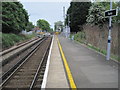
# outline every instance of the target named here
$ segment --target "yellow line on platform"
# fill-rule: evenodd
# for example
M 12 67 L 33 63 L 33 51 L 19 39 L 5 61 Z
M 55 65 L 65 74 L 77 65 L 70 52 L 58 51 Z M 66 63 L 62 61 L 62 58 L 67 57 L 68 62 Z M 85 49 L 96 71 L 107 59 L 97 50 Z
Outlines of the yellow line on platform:
M 71 73 L 69 66 L 65 57 L 64 53 L 62 49 L 62 47 L 59 41 L 58 36 L 57 38 L 58 44 L 60 51 L 64 64 L 67 74 L 70 85 L 70 88 L 71 86 L 72 90 L 76 90 L 76 86 Z

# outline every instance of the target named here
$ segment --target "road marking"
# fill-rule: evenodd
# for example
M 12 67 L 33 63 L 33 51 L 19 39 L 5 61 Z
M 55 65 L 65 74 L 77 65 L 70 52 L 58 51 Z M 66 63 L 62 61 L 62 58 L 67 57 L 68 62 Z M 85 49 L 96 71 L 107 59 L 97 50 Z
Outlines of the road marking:
M 62 58 L 62 59 L 64 63 L 64 64 L 67 74 L 70 85 L 70 87 L 73 89 L 71 90 L 76 90 L 76 86 L 74 81 L 69 67 L 66 59 L 64 53 L 62 49 L 62 47 L 59 41 L 58 36 L 57 38 L 58 44 Z
M 47 81 L 48 71 L 50 62 L 50 58 L 53 45 L 54 37 L 55 36 L 53 36 L 50 48 L 49 55 L 48 55 L 46 67 L 44 75 L 43 80 L 41 87 L 41 90 L 45 90 Z

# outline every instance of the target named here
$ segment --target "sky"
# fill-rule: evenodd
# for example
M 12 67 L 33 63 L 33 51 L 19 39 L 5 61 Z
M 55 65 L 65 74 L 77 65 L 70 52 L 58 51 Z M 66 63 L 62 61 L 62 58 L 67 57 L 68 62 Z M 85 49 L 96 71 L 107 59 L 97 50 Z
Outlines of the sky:
M 63 21 L 63 7 L 65 7 L 65 10 L 66 12 L 70 5 L 70 2 L 28 2 L 20 1 L 23 5 L 24 7 L 27 11 L 30 16 L 29 17 L 29 21 L 33 22 L 34 25 L 36 25 L 36 21 L 40 19 L 44 19 L 49 22 L 52 28 L 54 28 L 54 22 L 59 21 Z

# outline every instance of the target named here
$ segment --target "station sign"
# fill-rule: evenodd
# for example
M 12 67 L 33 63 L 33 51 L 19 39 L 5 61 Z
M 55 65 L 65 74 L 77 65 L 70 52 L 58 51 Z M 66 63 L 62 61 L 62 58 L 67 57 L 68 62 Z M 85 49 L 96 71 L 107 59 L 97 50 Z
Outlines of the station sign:
M 117 9 L 111 9 L 113 10 L 105 11 L 105 16 L 117 16 Z

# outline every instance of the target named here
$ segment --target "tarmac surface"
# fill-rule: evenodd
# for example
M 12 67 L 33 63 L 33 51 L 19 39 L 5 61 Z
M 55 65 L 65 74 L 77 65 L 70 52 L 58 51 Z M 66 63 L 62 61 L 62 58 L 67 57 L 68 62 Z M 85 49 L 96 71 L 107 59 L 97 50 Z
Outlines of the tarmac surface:
M 79 88 L 118 88 L 118 64 L 115 62 L 111 60 L 110 61 L 104 60 L 106 59 L 105 56 L 101 55 L 102 54 L 97 53 L 93 50 L 89 49 L 83 45 L 79 44 L 64 37 L 60 35 L 58 37 L 62 46 L 63 50 L 64 53 L 70 68 L 74 81 L 78 89 Z
M 57 42 L 57 37 L 55 36 L 53 41 L 52 52 L 51 50 L 50 61 L 48 73 L 47 79 L 46 88 L 69 88 L 69 86 L 65 72 L 65 71 L 62 61 L 61 56 L 59 50 L 59 48 Z

